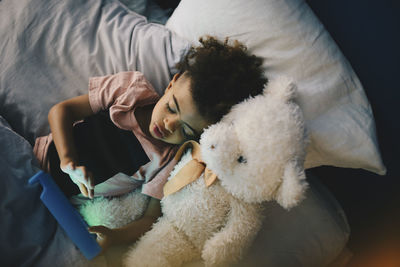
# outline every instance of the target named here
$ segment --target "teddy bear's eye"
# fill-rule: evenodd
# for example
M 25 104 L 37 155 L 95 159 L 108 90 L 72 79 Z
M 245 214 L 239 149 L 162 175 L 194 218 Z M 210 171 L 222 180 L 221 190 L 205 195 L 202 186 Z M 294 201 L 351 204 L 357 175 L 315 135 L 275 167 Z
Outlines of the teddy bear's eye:
M 239 156 L 237 160 L 239 163 L 247 163 L 246 157 L 245 159 L 243 156 Z

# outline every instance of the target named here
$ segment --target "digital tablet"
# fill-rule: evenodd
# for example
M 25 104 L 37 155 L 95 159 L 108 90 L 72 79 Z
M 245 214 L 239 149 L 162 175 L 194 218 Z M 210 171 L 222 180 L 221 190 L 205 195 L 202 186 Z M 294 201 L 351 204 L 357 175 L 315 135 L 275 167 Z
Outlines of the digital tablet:
M 87 224 L 75 208 L 71 204 L 55 182 L 53 180 L 50 175 L 42 171 L 40 171 L 29 179 L 29 184 L 41 183 L 43 190 L 40 198 L 45 205 L 65 231 L 70 238 L 76 245 L 87 259 L 91 259 L 100 254 L 101 248 L 96 241 L 96 235 L 89 233 Z

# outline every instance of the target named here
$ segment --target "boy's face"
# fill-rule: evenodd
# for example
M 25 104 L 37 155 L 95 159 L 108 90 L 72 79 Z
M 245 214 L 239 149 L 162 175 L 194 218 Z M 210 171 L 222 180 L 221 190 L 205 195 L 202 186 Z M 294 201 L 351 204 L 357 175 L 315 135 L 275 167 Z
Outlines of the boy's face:
M 190 139 L 198 139 L 204 128 L 210 125 L 198 112 L 192 97 L 190 86 L 191 80 L 185 73 L 181 75 L 176 74 L 169 84 L 164 94 L 156 104 L 153 110 L 151 120 L 149 127 L 150 134 L 155 138 L 171 144 L 181 144 Z

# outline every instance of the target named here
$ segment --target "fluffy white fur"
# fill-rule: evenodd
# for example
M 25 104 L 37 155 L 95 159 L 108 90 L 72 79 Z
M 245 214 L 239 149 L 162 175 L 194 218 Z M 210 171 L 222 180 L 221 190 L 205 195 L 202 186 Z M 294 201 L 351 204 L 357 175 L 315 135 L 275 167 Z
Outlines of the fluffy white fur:
M 74 203 L 79 203 L 78 210 L 88 224 L 89 226 L 102 225 L 112 228 L 116 228 L 121 227 L 133 221 L 142 216 L 148 204 L 149 197 L 141 193 L 139 189 L 123 196 L 110 198 L 102 197 L 97 197 L 92 200 L 85 198 L 82 201 L 75 197 Z
M 294 102 L 296 89 L 293 83 L 288 79 L 282 77 L 269 82 L 263 94 L 247 100 L 235 106 L 220 122 L 209 127 L 203 134 L 200 141 L 203 159 L 209 168 L 217 174 L 219 178 L 216 183 L 207 188 L 202 177 L 179 191 L 163 198 L 161 202 L 163 215 L 148 233 L 143 236 L 128 252 L 124 261 L 124 266 L 179 266 L 188 261 L 202 259 L 206 266 L 220 266 L 241 259 L 261 226 L 261 202 L 275 200 L 286 209 L 293 207 L 301 200 L 307 187 L 303 167 L 307 141 L 301 109 Z M 175 173 L 186 163 L 191 155 L 187 153 L 175 169 Z

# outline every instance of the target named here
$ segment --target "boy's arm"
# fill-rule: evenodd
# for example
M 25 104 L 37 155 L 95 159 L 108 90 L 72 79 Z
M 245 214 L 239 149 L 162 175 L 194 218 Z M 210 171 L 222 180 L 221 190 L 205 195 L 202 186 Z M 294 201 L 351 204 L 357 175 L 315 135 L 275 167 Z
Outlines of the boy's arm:
M 86 93 L 85 95 L 78 96 L 61 102 L 53 106 L 50 110 L 48 115 L 48 119 L 53 138 L 60 160 L 60 168 L 70 166 L 73 171 L 77 167 L 78 157 L 73 136 L 73 124 L 78 121 L 93 114 L 89 101 L 89 97 Z M 93 197 L 93 190 L 89 190 L 81 183 L 77 183 L 83 195 Z M 88 183 L 93 183 L 91 175 L 86 169 L 86 168 L 82 166 L 78 168 L 84 174 L 84 179 L 88 181 Z
M 147 208 L 144 214 L 141 218 L 130 223 L 120 228 L 112 229 L 108 228 L 104 226 L 95 226 L 89 227 L 89 231 L 98 235 L 98 241 L 104 251 L 110 246 L 124 244 L 130 244 L 136 241 L 145 233 L 150 230 L 152 226 L 162 214 L 160 204 L 160 200 L 153 198 L 152 197 Z
M 76 150 L 73 138 L 73 123 L 94 114 L 90 106 L 88 95 L 86 94 L 66 100 L 55 105 L 49 110 L 48 118 L 54 142 L 56 146 L 61 162 L 67 158 L 75 160 L 77 159 Z

